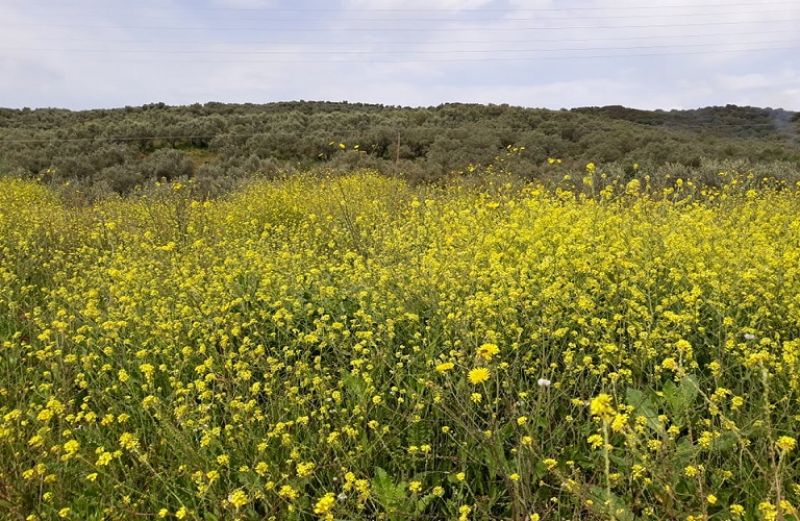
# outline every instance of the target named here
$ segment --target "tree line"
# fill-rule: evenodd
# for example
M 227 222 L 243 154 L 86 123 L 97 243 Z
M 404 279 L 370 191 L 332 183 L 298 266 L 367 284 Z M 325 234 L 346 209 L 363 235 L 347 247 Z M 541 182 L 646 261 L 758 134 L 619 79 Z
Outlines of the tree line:
M 263 104 L 209 103 L 175 107 L 157 103 L 136 107 L 80 111 L 60 109 L 0 109 L 0 173 L 36 177 L 48 182 L 83 187 L 96 194 L 129 192 L 140 186 L 160 180 L 193 179 L 209 193 L 222 191 L 233 183 L 253 175 L 272 176 L 288 172 L 321 169 L 341 170 L 368 168 L 418 181 L 434 181 L 458 172 L 474 172 L 505 159 L 505 168 L 528 179 L 545 175 L 556 157 L 565 170 L 583 167 L 588 162 L 624 170 L 636 163 L 638 171 L 656 172 L 665 167 L 695 172 L 707 161 L 739 161 L 749 165 L 800 164 L 800 114 L 778 109 L 730 106 L 674 111 L 644 111 L 615 106 L 552 110 L 499 105 L 447 104 L 422 109 L 357 103 L 300 101 Z

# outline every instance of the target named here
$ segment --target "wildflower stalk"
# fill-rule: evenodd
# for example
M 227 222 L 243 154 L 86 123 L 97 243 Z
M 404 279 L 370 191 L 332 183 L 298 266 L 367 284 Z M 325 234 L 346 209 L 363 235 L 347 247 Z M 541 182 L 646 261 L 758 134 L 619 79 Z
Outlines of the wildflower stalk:
M 610 464 L 610 458 L 609 451 L 610 443 L 609 428 L 607 419 L 603 418 L 602 423 L 604 444 L 603 447 L 605 486 L 606 497 L 605 502 L 612 520 L 616 520 L 616 514 L 614 506 L 611 499 Z
M 771 419 L 772 411 L 769 398 L 770 394 L 769 373 L 767 369 L 762 366 L 761 370 L 762 384 L 764 388 L 763 399 L 764 420 L 767 428 L 768 438 L 770 441 L 769 449 L 770 461 L 773 472 L 773 483 L 775 491 L 777 516 L 777 521 L 784 521 L 782 503 L 783 499 L 781 477 L 781 457 L 776 458 L 776 453 L 777 449 L 774 442 L 773 428 Z

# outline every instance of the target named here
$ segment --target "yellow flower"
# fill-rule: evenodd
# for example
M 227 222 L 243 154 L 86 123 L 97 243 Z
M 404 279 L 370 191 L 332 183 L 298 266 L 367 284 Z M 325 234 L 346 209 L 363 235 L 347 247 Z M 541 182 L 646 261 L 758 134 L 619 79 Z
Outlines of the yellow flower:
M 617 413 L 614 418 L 611 424 L 611 429 L 615 432 L 620 432 L 624 429 L 627 424 L 628 420 L 628 415 L 626 414 Z
M 498 354 L 500 350 L 496 344 L 488 343 L 483 343 L 477 350 L 477 356 L 485 360 L 491 360 L 494 356 Z
M 796 448 L 797 442 L 795 438 L 788 436 L 780 436 L 776 442 L 776 446 L 783 452 L 791 452 Z
M 641 183 L 639 179 L 633 179 L 627 183 L 626 188 L 626 193 L 629 195 L 637 195 L 641 187 Z
M 684 467 L 684 475 L 688 477 L 695 477 L 699 474 L 699 470 L 698 467 L 691 465 Z
M 454 363 L 450 362 L 446 362 L 436 365 L 435 370 L 440 373 L 444 373 L 454 368 Z
M 422 483 L 419 481 L 411 481 L 409 484 L 409 490 L 413 493 L 418 493 L 422 488 Z
M 74 439 L 68 441 L 64 443 L 63 447 L 67 454 L 73 455 L 79 451 L 80 447 L 80 443 Z
M 96 463 L 97 466 L 105 466 L 109 464 L 113 459 L 113 453 L 102 451 L 104 452 L 99 453 Z
M 605 393 L 601 393 L 590 401 L 590 412 L 593 416 L 607 418 L 614 414 L 614 410 L 612 404 L 612 397 Z
M 145 364 L 140 364 L 139 369 L 143 374 L 148 379 L 152 378 L 155 368 L 153 365 L 145 363 Z
M 592 448 L 597 449 L 603 446 L 604 440 L 602 436 L 598 434 L 593 434 L 587 438 L 587 442 L 589 443 Z
M 482 384 L 488 380 L 491 374 L 489 369 L 484 367 L 479 367 L 469 371 L 468 376 L 468 380 L 471 384 L 476 385 Z
M 278 492 L 278 496 L 291 501 L 297 499 L 298 495 L 299 495 L 297 491 L 292 486 L 288 485 L 282 485 Z
M 227 500 L 231 504 L 238 509 L 242 507 L 247 504 L 249 500 L 247 494 L 241 489 L 236 489 L 228 495 Z
M 552 458 L 547 458 L 543 460 L 543 463 L 548 470 L 552 470 L 558 466 L 558 461 Z M 601 442 L 602 444 L 602 439 Z
M 304 463 L 302 462 L 297 464 L 296 468 L 297 470 L 297 475 L 302 478 L 302 477 L 306 477 L 312 474 L 315 468 L 315 464 L 312 462 L 306 462 Z
M 708 494 L 706 497 L 706 501 L 711 505 L 713 505 L 717 503 L 717 499 L 718 500 L 716 496 L 712 494 Z
M 758 508 L 762 519 L 769 521 L 774 521 L 777 517 L 777 508 L 771 503 L 767 501 L 762 501 L 764 502 L 759 503 Z
M 133 451 L 138 448 L 139 442 L 135 435 L 128 432 L 125 432 L 120 436 L 119 441 L 121 447 L 125 449 Z
M 327 514 L 333 507 L 335 503 L 335 494 L 331 492 L 327 493 L 316 502 L 314 509 L 314 513 L 320 515 Z

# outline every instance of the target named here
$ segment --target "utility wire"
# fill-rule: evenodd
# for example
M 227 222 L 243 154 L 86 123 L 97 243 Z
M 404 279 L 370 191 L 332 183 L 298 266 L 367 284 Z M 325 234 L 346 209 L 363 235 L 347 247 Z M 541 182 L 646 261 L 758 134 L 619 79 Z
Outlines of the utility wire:
M 800 44 L 788 46 L 760 47 L 762 48 L 750 47 L 739 49 L 726 49 L 645 53 L 588 54 L 556 56 L 552 55 L 538 56 L 506 56 L 443 58 L 410 58 L 389 60 L 385 59 L 372 59 L 367 56 L 362 59 L 330 59 L 286 59 L 282 60 L 260 59 L 242 59 L 238 58 L 213 60 L 209 59 L 193 59 L 185 64 L 234 64 L 315 64 L 319 65 L 328 64 L 410 64 L 433 63 L 486 62 L 534 62 L 538 60 L 575 60 L 650 57 L 662 57 L 688 55 L 707 55 L 737 53 L 754 53 L 766 51 L 783 51 L 800 49 Z M 153 59 L 132 57 L 124 59 L 126 63 L 160 63 Z M 120 58 L 101 57 L 94 62 L 120 62 Z
M 359 22 L 378 23 L 412 22 L 417 23 L 454 23 L 519 22 L 577 21 L 612 20 L 621 20 L 647 18 L 711 17 L 718 18 L 729 16 L 738 17 L 746 16 L 751 17 L 756 16 L 775 15 L 784 16 L 788 13 L 784 10 L 762 10 L 757 12 L 739 11 L 722 12 L 718 11 L 699 13 L 672 13 L 656 14 L 652 13 L 623 15 L 601 16 L 572 15 L 555 17 L 549 15 L 532 17 L 516 18 L 499 17 L 486 20 L 466 17 L 454 18 L 432 18 L 393 17 L 371 18 L 359 17 L 311 18 L 305 17 L 301 20 L 294 18 L 258 17 L 247 16 L 246 22 L 260 22 L 283 23 L 291 22 L 316 23 L 329 23 L 333 22 L 346 24 Z M 152 21 L 167 20 L 171 21 L 175 18 L 147 18 Z M 238 20 L 225 20 L 230 23 Z
M 191 6 L 188 10 L 195 11 L 266 12 L 311 13 L 318 12 L 322 13 L 363 12 L 385 12 L 389 13 L 408 12 L 462 12 L 466 13 L 505 12 L 511 11 L 520 12 L 603 11 L 660 10 L 669 9 L 725 8 L 736 7 L 751 7 L 756 8 L 775 5 L 781 5 L 796 6 L 798 2 L 789 0 L 769 0 L 761 2 L 711 3 L 695 4 L 688 4 L 684 3 L 619 6 L 590 6 L 521 8 L 493 8 L 485 7 L 463 8 L 459 7 L 447 8 L 428 7 L 424 8 L 387 8 L 355 7 L 351 9 L 333 8 L 266 7 L 260 8 L 235 7 L 231 6 L 221 7 Z M 181 7 L 156 6 L 161 10 L 186 11 Z M 32 0 L 26 0 L 25 6 L 38 3 Z M 48 10 L 52 7 L 48 1 Z
M 551 25 L 501 28 L 493 27 L 481 27 L 476 29 L 482 32 L 502 32 L 544 30 L 560 30 L 577 29 L 596 30 L 613 29 L 611 30 L 638 28 L 644 29 L 657 28 L 703 27 L 714 26 L 743 25 L 776 24 L 793 23 L 800 22 L 800 18 L 783 18 L 770 20 L 755 20 L 699 22 L 640 24 L 604 26 L 592 25 Z M 289 27 L 271 28 L 248 26 L 178 26 L 110 25 L 106 26 L 86 24 L 16 24 L 16 26 L 35 27 L 77 28 L 97 30 L 139 30 L 170 31 L 262 31 L 269 30 L 277 32 L 320 32 L 319 28 L 307 28 Z M 443 28 L 405 28 L 392 27 L 388 28 L 350 28 L 342 29 L 351 32 L 425 32 L 429 31 L 444 32 L 463 31 L 464 28 L 447 27 Z M 335 26 L 327 30 L 337 30 Z
M 795 40 L 769 40 L 765 41 L 738 42 L 729 44 L 721 43 L 702 44 L 698 43 L 653 45 L 618 47 L 582 47 L 503 49 L 486 49 L 420 50 L 316 50 L 302 51 L 302 55 L 332 55 L 353 54 L 360 55 L 383 54 L 421 54 L 425 55 L 456 54 L 518 53 L 595 51 L 663 49 L 695 47 L 705 48 L 729 45 L 800 44 Z M 175 50 L 153 49 L 100 49 L 78 48 L 36 48 L 14 47 L 0 47 L 0 50 L 5 50 L 35 52 L 42 52 L 138 54 L 217 55 L 290 55 L 298 54 L 297 50 Z
M 599 37 L 593 38 L 567 38 L 536 40 L 429 40 L 427 44 L 459 45 L 482 44 L 504 44 L 555 43 L 563 43 L 567 42 L 580 43 L 611 41 L 621 41 L 654 40 L 676 38 L 681 39 L 750 36 L 765 36 L 765 31 L 730 32 L 722 32 L 695 34 L 660 35 Z M 219 43 L 229 45 L 284 45 L 307 46 L 322 46 L 345 45 L 353 46 L 372 45 L 419 45 L 412 42 L 405 41 L 377 40 L 347 41 L 271 40 L 233 40 Z M 37 41 L 67 41 L 84 44 L 103 43 L 140 43 L 142 39 L 86 40 L 75 38 L 57 38 L 37 37 Z M 162 44 L 178 44 L 195 45 L 208 44 L 209 40 L 158 40 Z M 797 35 L 798 31 L 794 29 L 786 30 L 774 30 L 770 29 L 768 34 L 788 34 Z

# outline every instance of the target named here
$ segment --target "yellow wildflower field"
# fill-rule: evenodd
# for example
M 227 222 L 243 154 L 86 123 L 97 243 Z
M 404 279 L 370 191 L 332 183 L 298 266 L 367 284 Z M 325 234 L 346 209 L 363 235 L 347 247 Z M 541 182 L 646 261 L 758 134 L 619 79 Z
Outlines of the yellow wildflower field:
M 255 183 L 217 201 L 194 201 L 188 187 L 176 184 L 153 193 L 78 207 L 64 204 L 52 190 L 32 182 L 0 179 L 0 519 L 40 519 L 387 519 L 796 519 L 800 496 L 800 465 L 796 440 L 800 414 L 800 195 L 795 189 L 730 183 L 704 191 L 681 184 L 654 195 L 639 181 L 587 193 L 500 181 L 474 186 L 411 187 L 400 180 L 365 173 L 324 179 L 305 178 Z

